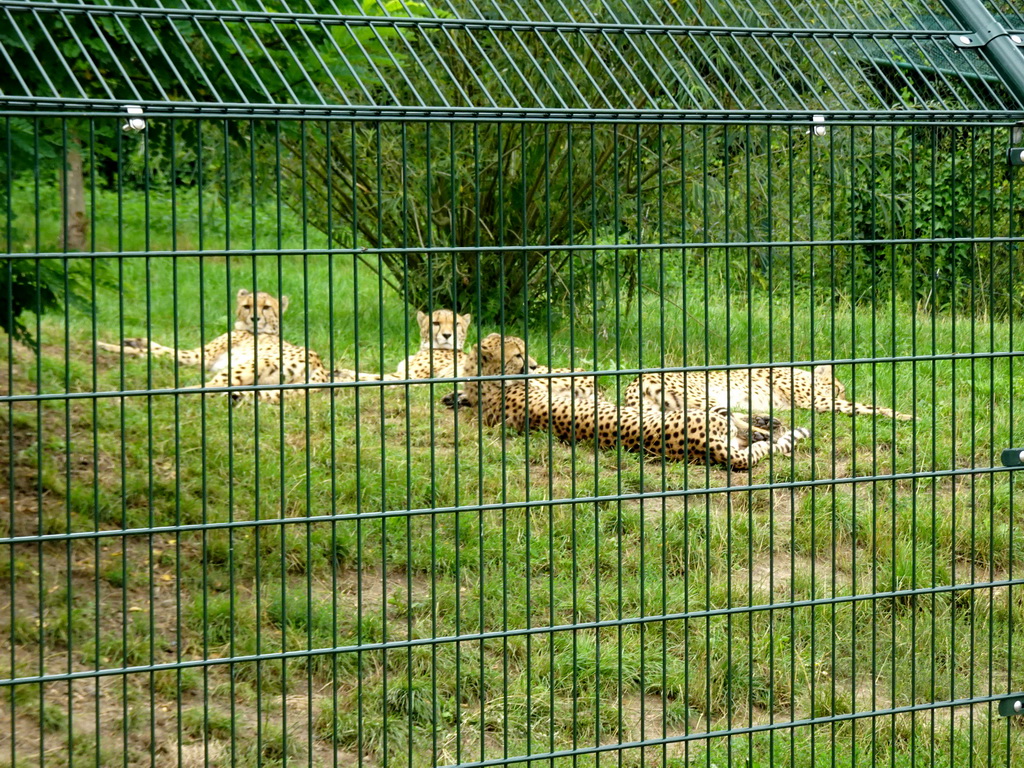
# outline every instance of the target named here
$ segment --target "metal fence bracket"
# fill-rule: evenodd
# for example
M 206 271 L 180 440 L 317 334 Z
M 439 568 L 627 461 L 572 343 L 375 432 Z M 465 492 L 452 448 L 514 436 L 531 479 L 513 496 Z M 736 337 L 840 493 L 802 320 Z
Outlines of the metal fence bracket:
M 1018 122 L 1011 127 L 1011 146 L 1008 150 L 1007 159 L 1007 163 L 1012 166 L 1017 165 L 1024 165 L 1024 124 Z
M 1001 457 L 1003 466 L 1008 467 L 1013 467 L 1024 466 L 1024 449 L 1020 448 L 1009 448 L 1003 450 Z
M 1024 693 L 1017 693 L 999 700 L 999 714 L 1004 717 L 1017 716 L 1024 714 Z
M 998 31 L 990 30 L 986 32 L 968 35 L 963 35 L 959 34 L 950 36 L 951 41 L 959 48 L 981 48 L 985 46 L 994 39 L 1005 33 Z
M 143 114 L 143 107 L 136 105 L 127 105 L 126 110 L 129 116 L 126 123 L 122 124 L 122 131 L 129 132 L 133 132 L 137 133 L 142 131 L 145 127 L 145 119 L 135 116 Z
M 812 127 L 805 133 L 819 136 L 823 136 L 827 133 L 827 129 L 825 125 L 826 119 L 825 115 L 816 114 L 812 116 Z

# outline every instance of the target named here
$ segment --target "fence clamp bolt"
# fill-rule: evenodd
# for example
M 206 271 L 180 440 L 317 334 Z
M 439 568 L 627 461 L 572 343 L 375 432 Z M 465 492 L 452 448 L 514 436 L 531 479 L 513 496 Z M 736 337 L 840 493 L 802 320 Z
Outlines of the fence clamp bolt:
M 822 136 L 826 134 L 827 130 L 826 126 L 824 124 L 826 120 L 826 116 L 818 114 L 820 115 L 812 115 L 812 121 L 813 125 L 806 133 L 818 136 Z
M 1011 146 L 1008 150 L 1007 161 L 1010 166 L 1019 166 L 1024 165 L 1024 133 L 1024 123 L 1016 123 L 1011 128 L 1011 133 L 1010 140 Z
M 999 37 L 1006 36 L 1011 37 L 1003 28 L 993 27 L 981 30 L 976 30 L 972 35 L 960 34 L 951 35 L 950 38 L 954 45 L 959 48 L 984 48 L 993 40 Z
M 122 125 L 122 130 L 126 132 L 130 131 L 135 132 L 141 132 L 145 127 L 145 120 L 139 117 L 129 117 L 126 123 Z M 142 106 L 132 105 L 127 105 L 126 110 L 129 115 L 142 115 L 143 111 Z
M 1024 449 L 1018 448 L 1010 448 L 1008 449 L 1004 449 L 1001 455 L 1002 462 L 1004 467 L 1017 467 L 1024 466 Z
M 999 702 L 999 714 L 1004 717 L 1024 714 L 1024 692 L 1002 698 Z

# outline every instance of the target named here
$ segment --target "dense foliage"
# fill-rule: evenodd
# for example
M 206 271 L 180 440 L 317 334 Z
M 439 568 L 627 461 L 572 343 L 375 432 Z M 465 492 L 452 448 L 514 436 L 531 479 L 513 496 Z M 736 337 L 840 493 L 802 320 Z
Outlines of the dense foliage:
M 591 308 L 615 289 L 630 303 L 642 255 L 664 254 L 685 272 L 705 264 L 767 290 L 815 291 L 819 299 L 864 302 L 892 299 L 1006 314 L 1018 305 L 1011 243 L 967 241 L 1019 232 L 1021 223 L 1013 220 L 1011 175 L 1001 157 L 1007 137 L 990 129 L 955 129 L 935 126 L 835 127 L 818 136 L 802 126 L 504 123 L 398 124 L 386 122 L 312 127 L 300 138 L 288 134 L 283 164 L 294 208 L 338 246 L 357 249 L 412 306 L 451 305 L 476 311 L 484 322 L 543 310 L 548 303 Z M 517 47 L 502 47 L 496 37 L 480 54 L 516 64 L 507 70 L 481 67 L 460 79 L 461 87 L 496 95 L 519 84 L 511 71 L 533 72 L 530 63 L 547 60 L 541 43 L 527 39 Z M 642 107 L 665 93 L 661 60 L 639 40 L 633 53 L 647 54 L 646 69 L 636 67 L 644 89 L 631 97 Z M 772 89 L 772 84 L 753 71 L 743 84 L 716 81 L 715 61 L 706 61 L 691 73 L 695 87 Z M 594 49 L 580 42 L 572 53 L 599 87 L 613 92 L 616 74 L 594 62 Z M 419 81 L 412 66 L 403 73 L 411 93 L 432 93 L 447 83 Z M 449 83 L 443 98 L 459 104 L 457 86 Z M 868 71 L 852 87 L 872 88 Z M 543 76 L 557 83 L 559 74 L 552 63 Z M 685 104 L 685 82 L 670 96 Z M 425 38 L 409 39 L 410 51 L 425 46 Z
M 765 291 L 813 291 L 819 300 L 866 302 L 891 299 L 1004 314 L 1019 310 L 1014 246 L 1005 239 L 1021 230 L 1013 209 L 1012 173 L 1001 159 L 1007 137 L 994 129 L 958 129 L 929 126 L 835 126 L 819 137 L 802 126 L 465 122 L 153 121 L 139 139 L 124 139 L 117 120 L 8 120 L 3 135 L 11 158 L 0 173 L 0 196 L 26 175 L 37 185 L 70 185 L 68 157 L 80 152 L 86 170 L 80 182 L 127 189 L 203 188 L 209 205 L 231 206 L 243 193 L 258 203 L 277 196 L 337 248 L 350 249 L 405 301 L 418 308 L 447 305 L 475 313 L 482 322 L 516 319 L 570 303 L 579 311 L 593 311 L 614 295 L 629 304 L 636 290 L 665 288 L 642 277 L 641 259 L 665 255 L 671 286 L 698 266 Z M 61 51 L 70 68 L 49 67 L 67 80 L 53 83 L 62 92 L 89 73 L 117 79 L 121 66 L 110 51 L 132 58 L 132 44 L 167 69 L 153 73 L 171 98 L 330 101 L 337 85 L 356 84 L 377 102 L 415 103 L 422 93 L 456 105 L 488 93 L 512 103 L 529 91 L 565 80 L 537 35 L 507 47 L 499 35 L 473 39 L 481 58 L 501 65 L 472 68 L 455 57 L 450 79 L 435 79 L 411 64 L 465 31 L 428 28 L 415 36 L 402 27 L 331 28 L 331 35 L 313 44 L 295 27 L 284 28 L 260 50 L 255 39 L 234 40 L 222 25 L 149 25 L 145 36 L 131 23 L 100 17 L 94 35 L 68 33 L 38 54 L 0 21 L 0 39 L 16 62 Z M 720 82 L 713 58 L 679 74 L 639 36 L 616 55 L 647 60 L 633 71 L 642 88 L 630 98 L 640 108 L 686 101 L 687 88 L 720 88 L 725 103 L 730 89 L 773 87 L 755 72 L 742 82 Z M 586 100 L 621 87 L 587 40 L 570 38 L 564 44 L 591 81 L 567 85 Z M 19 297 L 33 295 L 37 310 L 62 293 L 64 282 L 30 291 L 35 268 L 9 267 L 4 323 L 10 327 L 27 305 Z M 215 52 L 237 45 L 245 60 L 266 62 L 274 78 L 240 66 L 227 78 Z M 384 12 L 375 1 L 339 5 L 323 0 L 323 10 L 372 15 Z M 425 5 L 393 2 L 383 6 L 390 15 L 447 15 Z M 174 67 L 155 50 L 183 45 L 191 52 Z M 700 10 L 731 21 L 737 10 L 712 2 Z M 153 80 L 139 71 L 132 85 L 147 99 Z M 311 82 L 305 70 L 325 71 L 333 82 Z M 41 250 L 76 250 L 74 243 L 55 242 Z M 254 1 L 239 6 L 274 10 L 278 4 Z M 601 13 L 628 17 L 629 9 L 608 6 Z M 7 218 L 7 240 L 18 238 L 11 213 Z M 853 85 L 872 89 L 867 76 Z

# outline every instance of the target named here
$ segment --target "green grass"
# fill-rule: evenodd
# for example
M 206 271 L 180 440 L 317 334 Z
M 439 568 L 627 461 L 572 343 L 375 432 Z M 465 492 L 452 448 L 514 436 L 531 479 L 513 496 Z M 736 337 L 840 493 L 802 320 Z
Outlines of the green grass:
M 2 528 L 21 535 L 469 506 L 458 512 L 170 532 L 9 548 L 0 571 L 19 601 L 0 621 L 3 676 L 307 650 L 694 612 L 693 618 L 263 661 L 45 685 L 17 687 L 0 702 L 0 714 L 19 723 L 15 765 L 35 764 L 39 747 L 67 746 L 85 764 L 199 755 L 214 765 L 236 765 L 343 764 L 433 765 L 723 730 L 1007 692 L 1011 627 L 1024 621 L 1024 593 L 1016 586 L 828 603 L 833 598 L 1020 577 L 1024 553 L 1009 476 L 983 474 L 749 491 L 745 483 L 825 480 L 992 466 L 1013 441 L 1011 367 L 1006 359 L 838 365 L 850 397 L 918 414 L 912 424 L 797 411 L 791 419 L 815 432 L 792 458 L 765 462 L 748 475 L 694 465 L 673 465 L 487 428 L 439 406 L 445 386 L 342 389 L 272 407 L 231 407 L 225 398 L 163 395 L 18 404 L 0 413 L 16 478 Z M 375 275 L 341 257 L 212 257 L 115 261 L 118 285 L 98 292 L 95 315 L 42 318 L 42 356 L 15 348 L 13 392 L 87 392 L 199 383 L 199 371 L 91 352 L 94 340 L 142 335 L 188 347 L 224 332 L 237 287 L 257 287 L 292 296 L 284 336 L 315 348 L 335 365 L 391 369 L 416 342 L 413 315 L 397 295 L 379 292 Z M 680 267 L 668 269 L 665 301 L 649 292 L 627 315 L 581 308 L 570 324 L 567 312 L 529 330 L 533 355 L 543 362 L 615 368 L 778 360 L 937 355 L 1014 349 L 1008 322 L 935 314 L 913 307 L 826 305 L 712 281 L 706 296 L 698 264 L 689 265 L 684 306 Z M 1002 764 L 1024 747 L 1024 737 L 985 705 L 713 739 L 625 752 L 622 765 L 751 764 L 852 765 L 872 758 L 898 765 Z M 553 761 L 558 766 L 619 764 L 613 754 Z M 301 247 L 302 229 L 285 217 L 284 247 Z M 777 609 L 712 615 L 701 612 L 774 603 Z M 154 229 L 151 248 L 169 247 L 166 222 Z M 608 376 L 601 383 L 609 397 L 631 381 Z M 669 496 L 617 501 L 606 497 L 664 491 Z M 142 247 L 133 228 L 123 247 Z M 193 244 L 185 223 L 177 245 Z M 730 492 L 674 494 L 733 486 Z

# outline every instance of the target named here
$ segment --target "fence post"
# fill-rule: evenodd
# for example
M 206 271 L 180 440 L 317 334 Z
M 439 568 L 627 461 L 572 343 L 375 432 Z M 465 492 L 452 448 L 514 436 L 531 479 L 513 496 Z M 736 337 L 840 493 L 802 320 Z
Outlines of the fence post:
M 973 32 L 974 36 L 966 40 L 957 34 L 952 41 L 960 47 L 978 48 L 1024 107 L 1024 57 L 1015 41 L 1010 39 L 1010 34 L 979 0 L 943 0 L 947 7 L 960 24 Z

